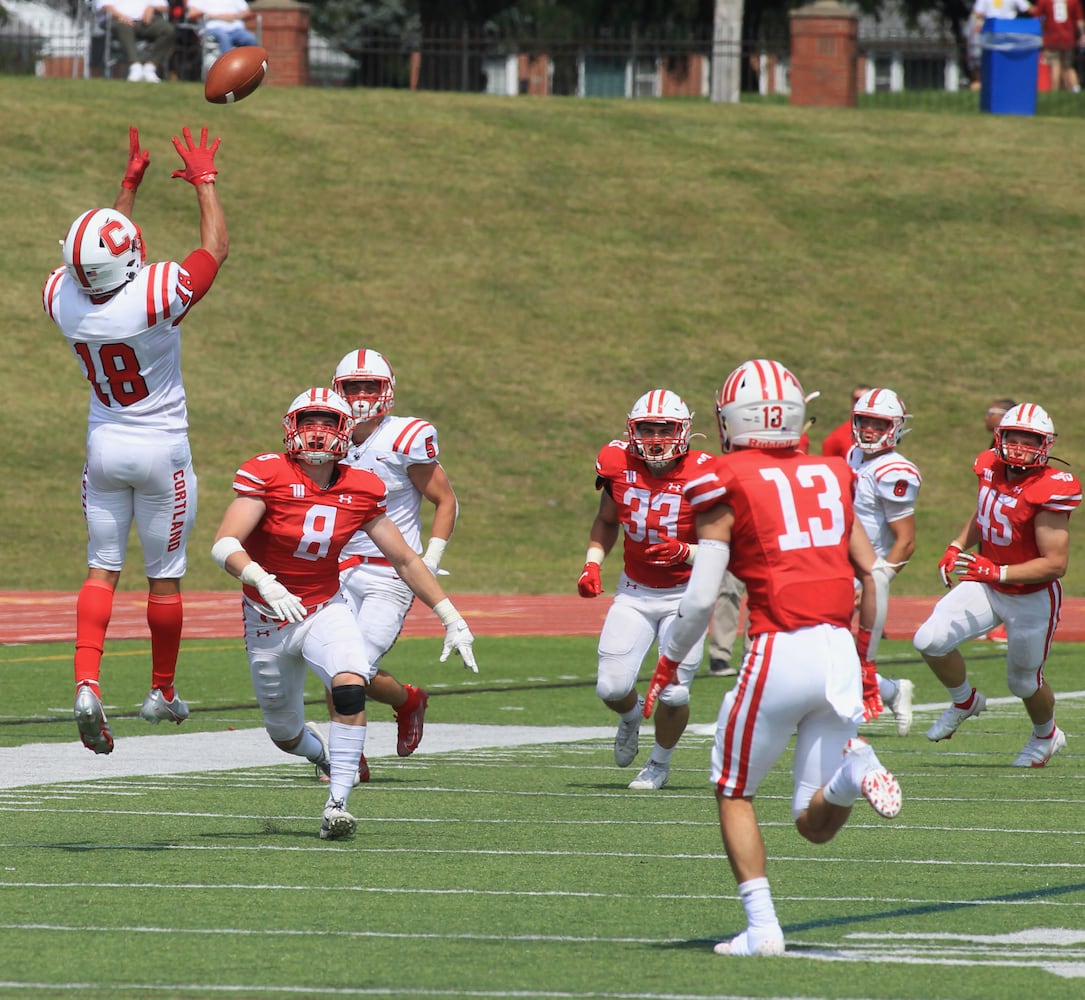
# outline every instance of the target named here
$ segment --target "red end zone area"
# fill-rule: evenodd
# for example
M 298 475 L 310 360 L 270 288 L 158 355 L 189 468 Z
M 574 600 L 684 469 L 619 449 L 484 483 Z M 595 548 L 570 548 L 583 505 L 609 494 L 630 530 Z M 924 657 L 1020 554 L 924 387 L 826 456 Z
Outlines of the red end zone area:
M 504 636 L 597 636 L 610 603 L 607 593 L 592 601 L 573 595 L 463 595 L 452 595 L 475 635 Z M 72 592 L 22 592 L 0 591 L 0 644 L 74 640 L 76 594 Z M 184 594 L 185 619 L 184 638 L 240 638 L 242 636 L 239 591 L 211 592 L 192 591 Z M 147 638 L 146 592 L 117 592 L 108 635 L 110 639 Z M 908 639 L 929 613 L 938 597 L 891 597 L 885 635 L 891 639 Z M 1085 599 L 1077 598 L 1064 601 L 1062 620 L 1055 638 L 1060 641 L 1085 642 Z M 429 610 L 417 602 L 406 619 L 403 637 L 442 636 L 444 629 Z

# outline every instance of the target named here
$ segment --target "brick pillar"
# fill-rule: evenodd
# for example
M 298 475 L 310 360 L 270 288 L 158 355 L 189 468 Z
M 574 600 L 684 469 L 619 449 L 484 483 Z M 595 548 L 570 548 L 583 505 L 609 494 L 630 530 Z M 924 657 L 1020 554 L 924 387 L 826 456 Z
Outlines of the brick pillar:
M 309 84 L 309 35 L 310 15 L 308 5 L 292 0 L 254 0 L 249 4 L 256 17 L 257 33 L 261 45 L 268 51 L 268 67 L 267 84 L 284 86 L 291 85 L 296 86 Z
M 790 58 L 790 101 L 792 105 L 813 106 L 855 107 L 857 91 L 857 52 L 858 16 L 852 9 L 834 0 L 818 0 L 811 4 L 790 12 L 791 43 Z

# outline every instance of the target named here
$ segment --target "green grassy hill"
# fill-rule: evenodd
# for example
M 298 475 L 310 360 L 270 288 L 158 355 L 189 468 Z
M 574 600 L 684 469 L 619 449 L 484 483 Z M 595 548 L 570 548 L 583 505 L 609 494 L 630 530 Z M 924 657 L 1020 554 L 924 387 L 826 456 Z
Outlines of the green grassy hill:
M 192 188 L 168 176 L 181 163 L 168 140 L 185 124 L 221 135 L 220 190 L 231 229 L 232 253 L 213 291 L 185 324 L 184 360 L 200 493 L 200 518 L 190 550 L 189 588 L 230 586 L 206 554 L 241 460 L 280 445 L 280 415 L 298 390 L 327 381 L 342 354 L 364 345 L 386 353 L 399 375 L 397 413 L 427 416 L 441 430 L 442 457 L 461 499 L 461 523 L 446 558 L 451 591 L 554 592 L 574 587 L 594 510 L 593 463 L 597 448 L 622 431 L 634 398 L 660 384 L 685 395 L 707 449 L 716 450 L 713 393 L 732 367 L 751 356 L 777 357 L 815 391 L 813 443 L 845 417 L 851 384 L 862 381 L 895 387 L 916 415 L 903 449 L 923 470 L 918 557 L 894 586 L 897 593 L 932 593 L 939 587 L 933 564 L 974 503 L 970 459 L 987 443 L 981 416 L 990 397 L 1007 394 L 1047 405 L 1062 433 L 1055 452 L 1078 466 L 1085 454 L 1080 323 L 1085 303 L 1076 269 L 1084 213 L 1077 188 L 1085 137 L 1076 121 L 651 102 L 532 99 L 267 87 L 237 107 L 208 106 L 195 83 L 136 88 L 121 82 L 2 78 L 0 129 L 4 275 L 0 295 L 7 326 L 0 375 L 0 409 L 8 437 L 0 459 L 4 553 L 1 588 L 76 588 L 85 573 L 85 540 L 78 498 L 88 388 L 39 302 L 42 280 L 61 261 L 57 241 L 80 210 L 112 202 L 123 172 L 129 124 L 137 125 L 153 160 L 135 207 L 153 259 L 180 258 L 199 242 Z M 1081 594 L 1085 583 L 1080 525 L 1066 589 Z M 121 587 L 143 587 L 136 543 Z

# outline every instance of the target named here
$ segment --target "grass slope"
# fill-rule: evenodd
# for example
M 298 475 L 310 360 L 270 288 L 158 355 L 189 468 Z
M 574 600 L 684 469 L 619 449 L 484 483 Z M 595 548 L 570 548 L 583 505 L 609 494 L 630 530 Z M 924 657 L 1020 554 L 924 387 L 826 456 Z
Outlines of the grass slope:
M 40 310 L 39 287 L 60 256 L 55 242 L 78 211 L 112 201 L 124 167 L 128 124 L 138 125 L 153 161 L 136 206 L 153 258 L 180 258 L 197 243 L 195 202 L 188 185 L 168 178 L 179 161 L 168 140 L 183 125 L 207 124 L 222 137 L 220 187 L 232 235 L 232 254 L 214 289 L 185 324 L 185 366 L 202 510 L 191 545 L 189 588 L 223 585 L 206 554 L 238 463 L 255 453 L 278 448 L 280 414 L 299 389 L 327 381 L 339 356 L 362 344 L 384 351 L 399 373 L 398 412 L 429 417 L 441 431 L 443 459 L 461 499 L 462 519 L 447 559 L 454 590 L 554 593 L 574 583 L 595 504 L 592 463 L 599 446 L 621 433 L 631 402 L 650 386 L 667 385 L 686 396 L 708 449 L 717 448 L 711 400 L 724 375 L 748 356 L 778 356 L 816 390 L 814 443 L 845 416 L 849 387 L 860 380 L 897 388 L 916 415 L 904 449 L 924 471 L 916 563 L 894 586 L 899 594 L 937 590 L 932 564 L 973 506 L 972 457 L 985 444 L 981 413 L 990 396 L 1006 394 L 1045 403 L 1063 434 L 1056 453 L 1079 460 L 1085 403 L 1079 389 L 1085 351 L 1076 330 L 1085 302 L 1072 269 L 1085 216 L 1073 177 L 1085 139 L 1077 123 L 1059 120 L 628 101 L 512 100 L 473 96 L 267 87 L 236 108 L 209 106 L 195 83 L 133 90 L 118 82 L 5 78 L 0 132 L 5 247 L 0 302 L 8 319 L 0 377 L 0 416 L 20 436 L 0 453 L 7 588 L 76 588 L 84 573 L 84 540 L 78 492 L 87 389 L 57 333 Z M 1067 590 L 1080 592 L 1085 570 L 1076 540 Z M 141 588 L 141 565 L 134 549 L 122 587 Z

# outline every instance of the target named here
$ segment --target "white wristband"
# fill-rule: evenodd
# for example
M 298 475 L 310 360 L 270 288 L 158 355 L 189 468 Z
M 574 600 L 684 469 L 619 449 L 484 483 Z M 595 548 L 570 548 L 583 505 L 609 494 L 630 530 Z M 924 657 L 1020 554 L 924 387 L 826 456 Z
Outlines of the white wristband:
M 462 617 L 447 597 L 435 604 L 433 610 L 440 620 L 443 625 L 447 627 L 455 621 L 462 618 Z
M 602 547 L 595 543 L 591 543 L 588 547 L 585 559 L 585 563 L 593 563 L 597 565 L 601 565 L 605 557 L 605 552 Z
M 244 551 L 244 547 L 236 537 L 230 536 L 224 536 L 213 544 L 211 551 L 211 557 L 222 569 L 226 570 L 226 562 L 230 556 L 239 551 Z
M 447 545 L 447 540 L 436 537 L 431 537 L 427 546 L 426 551 L 422 558 L 430 566 L 435 570 L 439 565 Z
M 689 554 L 685 560 L 686 563 L 692 565 L 694 561 L 698 548 L 697 544 L 689 544 Z
M 242 583 L 258 588 L 260 584 L 271 575 L 255 560 L 247 564 L 241 572 L 239 578 Z

